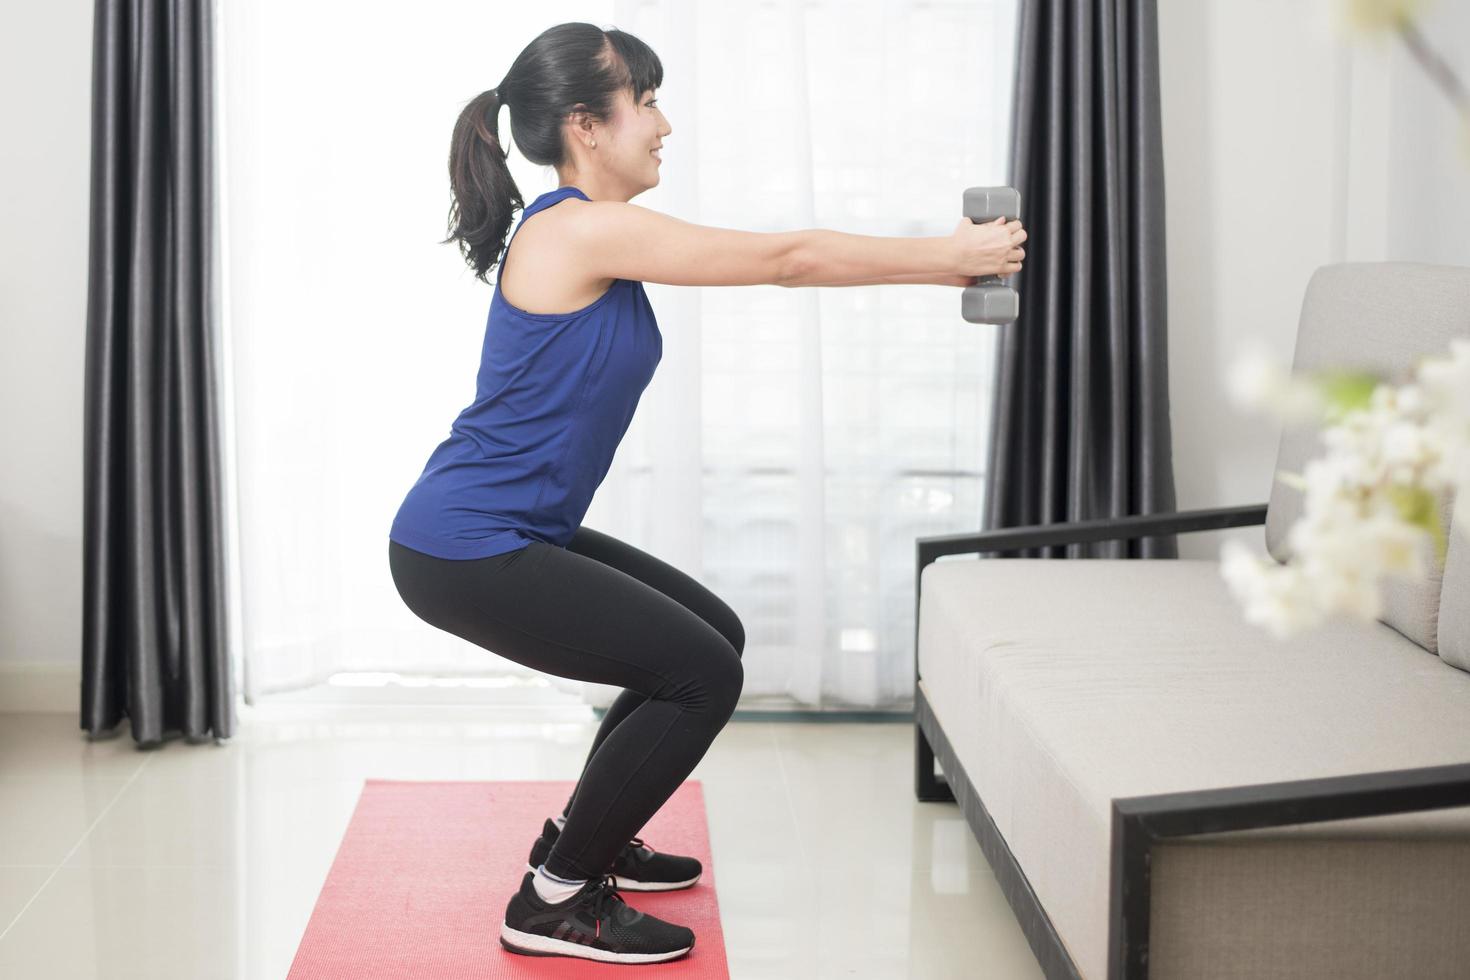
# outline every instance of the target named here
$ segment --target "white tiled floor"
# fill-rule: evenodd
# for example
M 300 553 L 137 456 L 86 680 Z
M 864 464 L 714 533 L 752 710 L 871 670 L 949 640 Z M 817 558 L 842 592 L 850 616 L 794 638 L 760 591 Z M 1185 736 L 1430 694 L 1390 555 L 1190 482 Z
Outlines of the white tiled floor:
M 304 720 L 249 721 L 226 745 L 170 743 L 138 752 L 124 724 L 118 738 L 89 743 L 71 714 L 0 714 L 0 978 L 22 980 L 108 978 L 274 980 L 284 979 L 365 778 L 575 779 L 591 742 L 596 722 L 558 723 L 524 710 L 497 711 L 492 723 L 483 708 L 436 706 L 414 710 L 323 708 Z M 916 803 L 912 791 L 913 725 L 734 721 L 727 725 L 690 777 L 703 781 L 730 972 L 735 980 L 762 978 L 1041 978 L 1042 974 L 980 850 L 955 804 Z

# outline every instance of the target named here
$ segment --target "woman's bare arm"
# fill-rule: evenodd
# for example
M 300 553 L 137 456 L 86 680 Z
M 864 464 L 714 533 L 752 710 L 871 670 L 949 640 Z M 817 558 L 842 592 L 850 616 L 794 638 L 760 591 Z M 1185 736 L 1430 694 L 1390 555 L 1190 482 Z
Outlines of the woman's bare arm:
M 756 232 L 697 225 L 628 202 L 610 201 L 578 202 L 574 210 L 563 217 L 563 247 L 570 263 L 587 279 L 615 278 L 672 285 L 696 286 L 785 284 L 794 266 L 794 248 L 803 231 Z
M 901 282 L 931 282 L 938 278 L 957 278 L 958 257 L 953 236 L 917 237 L 890 237 L 857 235 L 826 229 L 807 229 L 793 233 L 792 272 L 781 284 L 789 287 L 830 284 L 856 285 Z
M 563 219 L 564 243 L 572 261 L 590 278 L 618 278 L 677 285 L 739 285 L 770 284 L 786 286 L 901 284 L 974 285 L 975 279 L 956 272 L 960 260 L 953 236 L 923 237 L 883 237 L 855 235 L 823 229 L 760 233 L 695 225 L 623 201 L 582 202 Z
M 924 284 L 966 287 L 976 285 L 979 281 L 979 277 L 975 277 L 940 273 L 917 273 L 913 274 L 886 276 L 844 281 L 784 283 L 788 286 L 854 286 L 888 284 Z

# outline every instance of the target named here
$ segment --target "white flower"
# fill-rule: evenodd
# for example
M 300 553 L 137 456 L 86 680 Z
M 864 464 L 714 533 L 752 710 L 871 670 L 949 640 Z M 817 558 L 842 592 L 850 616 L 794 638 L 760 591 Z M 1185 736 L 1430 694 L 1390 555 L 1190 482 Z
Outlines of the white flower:
M 1326 454 L 1307 462 L 1301 474 L 1278 473 L 1276 478 L 1303 491 L 1303 515 L 1286 531 L 1290 560 L 1284 564 L 1256 559 L 1243 545 L 1229 540 L 1221 546 L 1220 572 L 1248 618 L 1282 640 L 1339 612 L 1370 622 L 1383 614 L 1380 580 L 1387 574 L 1424 582 L 1431 569 L 1425 521 L 1433 528 L 1445 493 L 1456 497 L 1451 525 L 1470 539 L 1470 340 L 1454 338 L 1447 357 L 1421 359 L 1414 381 L 1398 386 L 1382 381 L 1371 390 L 1367 406 L 1331 418 L 1320 432 Z M 1328 417 L 1320 386 L 1312 378 L 1293 382 L 1256 344 L 1232 368 L 1228 386 L 1238 406 L 1268 409 L 1289 421 Z
M 1228 371 L 1226 381 L 1227 394 L 1238 408 L 1253 411 L 1266 411 L 1284 419 L 1295 422 L 1318 420 L 1327 407 L 1318 388 L 1309 382 L 1294 378 L 1259 340 L 1246 341 L 1242 351 Z

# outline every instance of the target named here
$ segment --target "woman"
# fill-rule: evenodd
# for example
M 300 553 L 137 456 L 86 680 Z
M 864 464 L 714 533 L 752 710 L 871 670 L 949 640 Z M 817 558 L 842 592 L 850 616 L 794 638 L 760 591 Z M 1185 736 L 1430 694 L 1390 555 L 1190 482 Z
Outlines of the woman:
M 696 858 L 655 852 L 634 835 L 687 777 L 733 712 L 743 686 L 744 626 L 730 607 L 692 578 L 641 550 L 580 523 L 662 355 L 661 336 L 642 282 L 684 285 L 852 285 L 881 282 L 973 283 L 975 276 L 1018 271 L 1025 234 L 1018 222 L 977 225 L 965 220 L 952 236 L 916 239 L 863 237 L 822 230 L 762 234 L 697 226 L 627 203 L 658 182 L 662 141 L 672 130 L 654 98 L 664 73 L 648 46 L 625 32 L 570 22 L 546 30 L 519 55 L 500 85 L 470 101 L 456 122 L 449 165 L 453 197 L 450 233 L 479 279 L 499 260 L 474 401 L 460 413 L 398 510 L 390 532 L 390 566 L 397 589 L 413 613 L 435 626 L 539 671 L 624 688 L 602 720 L 577 787 L 558 817 L 547 819 L 501 926 L 501 943 L 515 952 L 637 964 L 673 959 L 693 948 L 693 931 L 629 908 L 617 891 L 683 889 L 696 883 L 702 870 Z M 509 105 L 516 145 L 531 162 L 556 167 L 559 186 L 531 202 L 501 255 L 514 210 L 523 204 L 507 166 L 497 123 L 500 107 Z

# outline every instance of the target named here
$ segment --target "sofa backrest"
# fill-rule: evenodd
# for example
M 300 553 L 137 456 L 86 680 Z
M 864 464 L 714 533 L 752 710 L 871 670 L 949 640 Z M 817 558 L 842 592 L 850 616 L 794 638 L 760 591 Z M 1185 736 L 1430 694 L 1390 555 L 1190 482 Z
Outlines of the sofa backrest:
M 1367 369 L 1399 385 L 1412 380 L 1419 357 L 1447 355 L 1451 337 L 1470 337 L 1470 268 L 1410 262 L 1338 263 L 1318 268 L 1308 282 L 1301 311 L 1292 366 L 1292 375 L 1328 368 Z M 1459 535 L 1450 525 L 1452 501 L 1446 493 L 1439 502 L 1441 519 L 1452 545 L 1443 568 L 1431 560 L 1428 580 L 1416 583 L 1395 575 L 1384 579 L 1384 608 L 1380 620 L 1431 652 L 1440 653 L 1441 612 L 1445 614 L 1449 647 L 1442 656 L 1470 670 L 1470 563 L 1470 542 L 1453 543 Z M 1271 485 L 1264 531 L 1268 552 L 1280 563 L 1290 560 L 1289 528 L 1303 513 L 1302 492 L 1275 478 Z M 1275 471 L 1303 474 L 1308 461 L 1324 455 L 1320 425 L 1297 424 L 1284 427 Z M 1424 541 L 1424 554 L 1433 558 L 1432 543 Z
M 1444 569 L 1438 625 L 1438 652 L 1445 661 L 1470 673 L 1470 528 L 1463 528 L 1450 535 Z M 1470 523 L 1462 519 L 1462 525 Z

